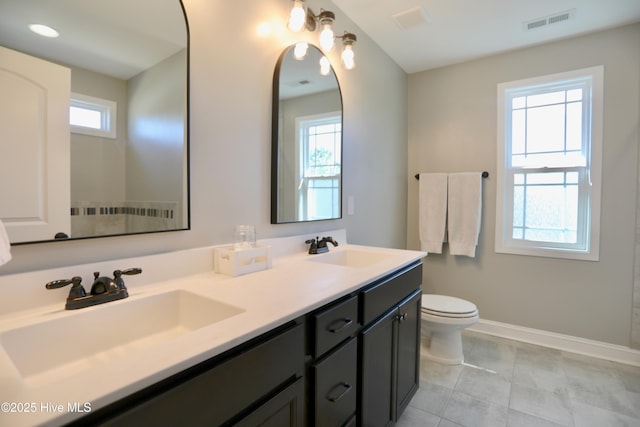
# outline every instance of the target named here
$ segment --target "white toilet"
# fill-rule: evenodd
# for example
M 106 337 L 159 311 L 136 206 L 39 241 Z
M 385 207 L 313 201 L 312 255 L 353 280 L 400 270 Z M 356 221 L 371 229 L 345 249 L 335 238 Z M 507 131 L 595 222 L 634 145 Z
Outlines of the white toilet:
M 431 294 L 422 294 L 422 334 L 430 339 L 430 343 L 426 351 L 425 357 L 430 360 L 449 365 L 461 364 L 464 358 L 462 348 L 461 330 L 475 324 L 479 319 L 479 314 L 476 306 L 471 302 L 458 298 L 447 296 Z

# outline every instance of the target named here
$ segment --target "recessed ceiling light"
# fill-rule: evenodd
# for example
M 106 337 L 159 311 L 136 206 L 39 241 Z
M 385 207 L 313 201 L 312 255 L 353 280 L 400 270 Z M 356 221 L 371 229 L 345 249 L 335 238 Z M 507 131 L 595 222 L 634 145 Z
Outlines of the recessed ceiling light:
M 54 29 L 48 26 L 40 24 L 30 24 L 29 29 L 33 32 L 39 35 L 46 37 L 54 38 L 59 36 L 59 32 Z

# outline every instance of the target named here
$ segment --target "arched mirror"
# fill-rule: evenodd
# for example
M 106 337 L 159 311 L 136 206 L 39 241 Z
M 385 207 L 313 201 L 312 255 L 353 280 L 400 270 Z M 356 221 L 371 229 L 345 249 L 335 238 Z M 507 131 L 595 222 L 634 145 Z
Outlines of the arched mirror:
M 0 88 L 3 95 L 0 101 L 0 217 L 6 227 L 12 244 L 189 229 L 188 118 L 188 25 L 181 0 L 3 0 L 0 9 Z M 44 24 L 58 31 L 58 37 L 42 37 L 29 30 L 30 24 Z
M 275 70 L 273 84 L 272 135 L 271 216 L 272 224 L 335 219 L 341 218 L 342 158 L 342 98 L 337 78 L 328 61 L 317 47 L 309 45 L 305 55 L 298 54 L 296 58 L 296 46 L 291 46 L 284 51 L 278 60 Z

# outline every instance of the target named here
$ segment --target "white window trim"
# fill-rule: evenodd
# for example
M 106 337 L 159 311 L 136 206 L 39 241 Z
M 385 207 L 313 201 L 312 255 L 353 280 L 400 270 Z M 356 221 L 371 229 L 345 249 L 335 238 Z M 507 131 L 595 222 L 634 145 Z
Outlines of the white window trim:
M 602 158 L 603 136 L 604 74 L 604 66 L 594 67 L 498 84 L 497 91 L 497 162 L 495 252 L 501 253 L 592 261 L 599 261 Z M 518 247 L 507 244 L 508 238 L 505 222 L 506 217 L 505 204 L 510 197 L 505 200 L 506 191 L 513 191 L 506 181 L 508 178 L 505 172 L 506 158 L 505 140 L 507 133 L 505 114 L 507 108 L 505 95 L 508 90 L 513 88 L 538 85 L 583 77 L 592 75 L 591 138 L 591 149 L 589 163 L 589 176 L 591 185 L 589 199 L 589 240 L 586 250 L 578 250 L 559 248 L 545 245 L 543 241 L 539 246 Z
M 71 93 L 71 101 L 69 105 L 79 107 L 89 107 L 102 113 L 103 120 L 102 125 L 102 129 L 96 129 L 80 126 L 70 125 L 71 132 L 77 134 L 116 139 L 116 126 L 117 106 L 116 102 L 77 93 Z
M 312 121 L 330 120 L 336 117 L 341 117 L 341 113 L 339 110 L 330 112 L 295 117 L 295 132 L 296 136 L 295 149 L 295 157 L 297 160 L 295 163 L 295 175 L 298 180 L 298 186 L 295 195 L 296 216 L 299 220 L 306 221 L 307 212 L 301 212 L 300 207 L 300 190 L 303 186 L 303 174 L 304 154 L 301 145 L 303 138 L 303 127 L 305 122 Z M 337 177 L 340 181 L 339 187 L 342 188 L 342 173 Z

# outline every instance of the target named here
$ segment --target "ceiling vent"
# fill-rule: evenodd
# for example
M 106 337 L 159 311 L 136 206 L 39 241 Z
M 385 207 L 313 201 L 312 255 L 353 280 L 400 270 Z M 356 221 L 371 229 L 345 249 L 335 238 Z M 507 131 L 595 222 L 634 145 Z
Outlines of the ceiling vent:
M 564 22 L 568 21 L 574 17 L 575 13 L 575 9 L 570 10 L 554 14 L 546 17 L 538 18 L 534 20 L 526 22 L 523 25 L 525 31 L 528 31 L 539 28 Z
M 392 17 L 396 23 L 401 29 L 405 30 L 428 24 L 430 22 L 430 18 L 428 14 L 423 6 L 418 6 L 392 15 Z

